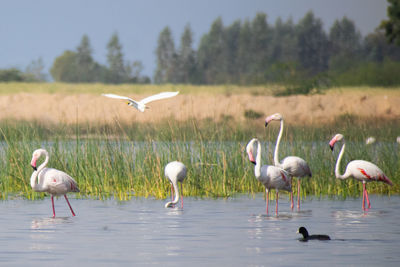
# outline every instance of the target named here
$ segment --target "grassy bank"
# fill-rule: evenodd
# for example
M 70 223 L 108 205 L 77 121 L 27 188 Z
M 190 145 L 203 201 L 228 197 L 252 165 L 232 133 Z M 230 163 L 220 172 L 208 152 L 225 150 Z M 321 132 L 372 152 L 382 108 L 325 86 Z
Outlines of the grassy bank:
M 263 186 L 255 180 L 253 166 L 248 160 L 244 148 L 251 138 L 256 137 L 263 141 L 263 164 L 272 163 L 272 156 L 279 124 L 272 124 L 265 130 L 262 120 L 251 120 L 241 123 L 229 119 L 221 122 L 209 120 L 190 120 L 182 122 L 171 120 L 153 124 L 141 123 L 126 125 L 116 123 L 108 125 L 94 124 L 66 125 L 35 122 L 4 121 L 0 123 L 0 138 L 2 142 L 0 165 L 0 192 L 2 200 L 18 196 L 33 199 L 43 197 L 43 194 L 34 193 L 30 187 L 29 180 L 32 170 L 29 165 L 32 153 L 36 148 L 43 147 L 49 151 L 51 157 L 49 166 L 66 171 L 77 180 L 81 191 L 77 197 L 102 198 L 114 197 L 121 200 L 126 200 L 136 196 L 163 198 L 167 196 L 169 185 L 164 175 L 164 167 L 169 161 L 179 160 L 185 163 L 189 170 L 187 179 L 184 185 L 184 195 L 207 197 L 228 197 L 240 193 L 253 194 L 264 190 Z M 368 119 L 347 115 L 339 117 L 332 123 L 324 125 L 306 126 L 288 126 L 285 130 L 281 145 L 280 157 L 295 155 L 302 157 L 308 162 L 313 172 L 313 177 L 302 181 L 302 195 L 341 197 L 359 196 L 362 184 L 352 179 L 342 181 L 334 178 L 334 167 L 339 148 L 332 153 L 326 143 L 336 132 L 344 133 L 348 145 L 342 164 L 342 173 L 348 161 L 355 159 L 364 159 L 374 162 L 392 179 L 394 186 L 390 187 L 377 182 L 368 184 L 369 193 L 388 194 L 400 194 L 400 147 L 395 141 L 396 136 L 400 134 L 400 124 L 398 120 L 384 120 Z M 365 138 L 371 135 L 375 136 L 379 142 L 371 146 L 365 146 Z

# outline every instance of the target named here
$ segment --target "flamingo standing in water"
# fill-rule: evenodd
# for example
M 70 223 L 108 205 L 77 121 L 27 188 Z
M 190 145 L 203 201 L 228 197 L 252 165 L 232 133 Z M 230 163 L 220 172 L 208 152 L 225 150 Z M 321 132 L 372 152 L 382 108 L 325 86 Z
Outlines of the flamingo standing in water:
M 165 175 L 169 180 L 171 184 L 171 193 L 172 201 L 165 204 L 165 208 L 172 207 L 173 207 L 178 203 L 180 198 L 179 193 L 178 187 L 177 183 L 180 182 L 181 190 L 182 193 L 182 183 L 186 177 L 187 171 L 187 170 L 186 166 L 182 163 L 177 161 L 175 161 L 168 163 L 165 167 Z M 183 196 L 180 196 L 182 197 L 181 204 L 181 208 L 183 208 Z M 175 196 L 173 196 L 173 191 L 175 192 Z
M 362 160 L 354 160 L 348 163 L 345 173 L 342 176 L 340 173 L 340 162 L 343 156 L 345 148 L 344 140 L 342 147 L 338 156 L 335 168 L 335 174 L 336 178 L 342 179 L 346 179 L 350 177 L 353 177 L 358 180 L 363 182 L 363 193 L 362 208 L 364 211 L 369 209 L 371 207 L 366 188 L 366 183 L 373 181 L 380 181 L 390 185 L 392 185 L 391 181 L 384 173 L 381 169 L 374 164 L 370 162 Z M 341 134 L 337 134 L 330 140 L 329 144 L 332 151 L 336 142 L 343 140 L 344 136 Z M 368 209 L 365 208 L 365 199 L 367 201 Z
M 279 190 L 292 191 L 291 186 L 291 181 L 290 177 L 287 172 L 283 169 L 278 167 L 269 165 L 265 165 L 261 166 L 261 146 L 259 140 L 254 137 L 248 144 L 246 148 L 247 153 L 250 161 L 255 165 L 255 175 L 256 179 L 260 181 L 264 185 L 266 189 L 266 212 L 268 215 L 269 193 L 270 189 L 276 189 L 276 207 L 275 212 L 277 216 L 278 213 L 278 206 Z M 253 156 L 256 151 L 256 157 Z
M 267 117 L 265 121 L 265 128 L 272 121 L 280 121 L 280 130 L 277 139 L 274 154 L 274 165 L 278 167 L 283 168 L 292 177 L 298 177 L 297 190 L 297 209 L 300 209 L 300 179 L 307 176 L 311 178 L 312 174 L 309 166 L 305 160 L 299 157 L 295 156 L 290 156 L 286 157 L 279 163 L 279 147 L 283 131 L 284 123 L 283 117 L 280 113 L 276 113 Z M 293 194 L 291 191 L 291 207 L 293 210 Z
M 33 153 L 31 165 L 35 172 L 32 173 L 30 181 L 32 189 L 37 192 L 46 192 L 51 194 L 52 207 L 53 213 L 53 217 L 55 217 L 54 196 L 64 195 L 66 201 L 70 209 L 73 216 L 76 216 L 70 204 L 66 194 L 69 192 L 79 192 L 79 189 L 75 180 L 66 173 L 56 169 L 46 167 L 49 160 L 49 156 L 48 152 L 44 149 L 36 149 Z M 46 156 L 44 161 L 37 169 L 37 161 L 42 155 Z M 38 183 L 36 182 L 38 177 Z

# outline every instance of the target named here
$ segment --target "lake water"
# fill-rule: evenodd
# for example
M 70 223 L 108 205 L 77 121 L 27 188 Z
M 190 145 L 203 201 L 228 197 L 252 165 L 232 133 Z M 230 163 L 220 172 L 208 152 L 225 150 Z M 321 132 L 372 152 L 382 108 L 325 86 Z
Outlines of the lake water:
M 306 199 L 302 204 L 301 211 L 290 211 L 288 199 L 284 196 L 280 199 L 279 216 L 274 215 L 274 201 L 270 201 L 270 215 L 266 216 L 263 195 L 259 194 L 254 197 L 242 196 L 230 199 L 206 199 L 184 198 L 184 209 L 164 209 L 165 200 L 146 199 L 140 198 L 121 203 L 111 200 L 105 201 L 70 198 L 71 204 L 78 216 L 72 217 L 63 197 L 55 201 L 57 218 L 51 218 L 51 202 L 49 198 L 37 201 L 17 200 L 4 201 L 0 203 L 0 265 L 9 266 L 65 266 L 69 265 L 90 266 L 139 266 L 143 265 L 176 266 L 237 266 L 306 265 L 310 266 L 337 265 L 400 266 L 400 196 L 370 196 L 372 206 L 371 210 L 365 213 L 361 211 L 361 199 L 331 200 Z M 329 234 L 332 241 L 320 241 L 298 242 L 300 235 L 295 233 L 299 226 L 305 226 L 311 234 Z

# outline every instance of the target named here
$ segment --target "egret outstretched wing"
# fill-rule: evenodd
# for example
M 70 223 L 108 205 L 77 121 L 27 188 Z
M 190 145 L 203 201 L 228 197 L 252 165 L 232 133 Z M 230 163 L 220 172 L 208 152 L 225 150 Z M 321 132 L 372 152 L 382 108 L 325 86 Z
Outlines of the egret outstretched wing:
M 180 92 L 163 92 L 158 94 L 150 96 L 139 101 L 142 104 L 146 104 L 150 102 L 158 100 L 172 97 L 177 95 Z
M 136 101 L 128 97 L 116 95 L 114 94 L 101 94 L 106 97 L 118 99 L 127 100 L 131 102 L 137 103 Z

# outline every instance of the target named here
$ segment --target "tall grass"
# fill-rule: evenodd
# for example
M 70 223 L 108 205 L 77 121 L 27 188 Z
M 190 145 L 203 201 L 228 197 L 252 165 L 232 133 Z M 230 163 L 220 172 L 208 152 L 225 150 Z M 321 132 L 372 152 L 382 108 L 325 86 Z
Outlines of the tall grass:
M 81 192 L 77 194 L 78 197 L 102 199 L 112 197 L 123 201 L 138 196 L 161 198 L 167 197 L 169 184 L 164 175 L 164 166 L 169 162 L 175 160 L 182 161 L 188 168 L 188 176 L 183 186 L 183 194 L 187 196 L 212 197 L 228 197 L 239 193 L 254 194 L 265 189 L 254 177 L 254 167 L 248 160 L 245 151 L 246 144 L 252 137 L 258 137 L 263 143 L 263 164 L 272 164 L 272 157 L 279 124 L 269 126 L 265 130 L 261 121 L 254 121 L 239 123 L 232 121 L 221 123 L 208 120 L 179 122 L 171 120 L 156 124 L 114 125 L 52 125 L 35 122 L 18 122 L 4 121 L 0 123 L 1 152 L 0 157 L 0 193 L 2 199 L 21 197 L 31 199 L 42 198 L 44 194 L 32 192 L 29 181 L 32 171 L 30 163 L 32 153 L 36 148 L 43 147 L 50 152 L 50 161 L 48 166 L 65 171 L 77 180 Z M 353 159 L 365 159 L 376 163 L 392 179 L 394 186 L 390 187 L 381 183 L 368 183 L 368 192 L 380 194 L 400 194 L 400 147 L 395 141 L 396 135 L 400 133 L 400 125 L 398 121 L 368 120 L 348 115 L 339 118 L 332 125 L 288 127 L 285 131 L 280 148 L 280 157 L 295 155 L 302 157 L 308 162 L 313 172 L 313 178 L 302 180 L 302 195 L 340 197 L 359 196 L 362 184 L 352 179 L 344 181 L 334 178 L 334 168 L 339 148 L 332 153 L 327 143 L 335 133 L 340 132 L 345 135 L 347 146 L 342 165 L 342 173 L 347 162 Z M 365 137 L 374 134 L 379 143 L 371 146 L 364 145 Z

